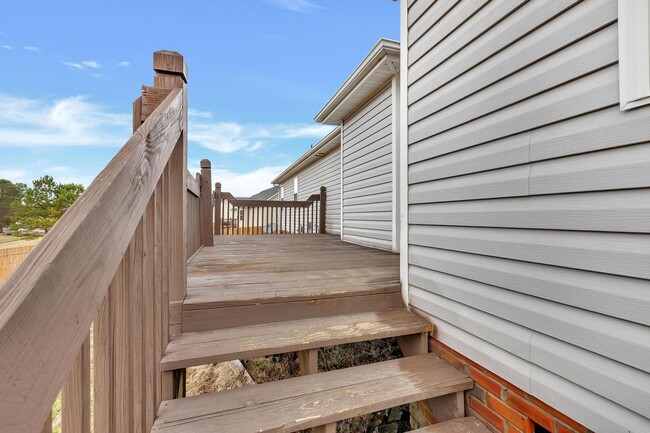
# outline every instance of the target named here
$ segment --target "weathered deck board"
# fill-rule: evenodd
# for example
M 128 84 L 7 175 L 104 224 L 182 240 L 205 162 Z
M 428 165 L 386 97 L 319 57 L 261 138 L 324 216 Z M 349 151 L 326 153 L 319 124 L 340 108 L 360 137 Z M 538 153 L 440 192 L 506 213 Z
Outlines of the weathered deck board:
M 285 320 L 287 311 L 295 310 L 299 302 L 306 306 L 301 317 L 291 317 L 296 319 L 400 307 L 399 255 L 343 242 L 336 235 L 296 235 L 256 235 L 216 236 L 214 247 L 204 247 L 188 265 L 188 284 L 187 295 L 183 304 L 183 331 L 187 332 Z M 351 302 L 353 298 L 366 305 L 365 309 L 347 309 L 340 302 Z M 252 316 L 256 316 L 260 321 L 244 322 Z M 235 321 L 230 320 L 233 312 Z
M 153 430 L 166 433 L 189 432 L 199 433 L 219 431 L 238 432 L 291 432 L 313 427 L 418 400 L 430 398 L 471 388 L 472 381 L 452 366 L 430 354 L 404 358 L 380 363 L 310 375 L 233 390 L 163 402 Z
M 384 311 L 322 317 L 317 320 L 305 319 L 201 332 L 184 333 L 172 339 L 161 362 L 163 370 L 177 369 L 217 362 L 290 352 L 382 338 L 418 334 L 431 331 L 433 327 L 418 316 L 402 308 Z

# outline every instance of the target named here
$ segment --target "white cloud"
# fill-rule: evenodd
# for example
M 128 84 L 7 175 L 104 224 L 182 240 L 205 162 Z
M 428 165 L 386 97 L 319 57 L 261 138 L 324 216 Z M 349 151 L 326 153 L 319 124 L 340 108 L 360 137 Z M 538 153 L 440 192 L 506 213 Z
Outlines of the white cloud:
M 129 115 L 109 112 L 105 107 L 88 101 L 85 96 L 76 96 L 54 101 L 47 101 L 13 97 L 0 94 L 0 146 L 38 147 L 47 146 L 121 146 L 130 136 L 131 119 Z
M 82 70 L 86 68 L 82 65 L 83 64 L 73 62 L 61 61 L 61 63 L 73 69 Z
M 130 66 L 130 62 L 126 61 L 121 61 L 117 63 L 119 66 L 126 67 Z
M 8 34 L 2 31 L 0 31 L 0 36 L 8 37 Z
M 15 169 L 0 169 L 0 179 L 5 179 L 9 180 L 13 182 L 26 182 L 28 178 L 29 173 L 25 170 Z
M 41 51 L 41 49 L 37 47 L 33 46 L 26 46 L 25 45 L 24 50 L 31 51 Z
M 280 166 L 273 166 L 263 167 L 247 173 L 237 173 L 224 169 L 213 169 L 212 174 L 212 178 L 213 182 L 221 182 L 223 191 L 229 192 L 238 197 L 248 197 L 268 188 L 272 186 L 271 181 L 281 173 L 285 169 L 288 164 Z
M 101 63 L 100 65 L 97 61 L 89 60 L 83 60 L 85 61 L 81 61 L 81 64 L 86 67 L 90 68 L 97 69 L 101 68 Z
M 3 48 L 7 50 L 13 50 L 13 47 L 9 45 L 2 45 L 2 49 Z
M 210 120 L 212 116 L 210 112 L 190 109 L 189 140 L 209 149 L 222 153 L 232 153 L 243 151 L 251 153 L 270 143 L 286 140 L 311 138 L 317 140 L 323 137 L 332 130 L 333 126 L 321 125 L 272 123 L 266 124 L 242 123 L 231 121 L 218 122 Z
M 303 13 L 309 13 L 319 9 L 323 9 L 322 7 L 306 0 L 265 0 L 270 4 L 279 8 L 296 12 Z

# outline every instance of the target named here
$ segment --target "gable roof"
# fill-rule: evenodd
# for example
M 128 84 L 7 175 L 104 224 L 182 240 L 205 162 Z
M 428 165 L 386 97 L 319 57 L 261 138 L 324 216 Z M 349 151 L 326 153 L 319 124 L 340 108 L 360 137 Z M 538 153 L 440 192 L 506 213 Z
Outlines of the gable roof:
M 240 200 L 267 200 L 274 196 L 278 192 L 277 187 L 274 186 L 259 192 L 249 197 L 245 198 L 237 198 Z
M 315 117 L 316 122 L 328 124 L 338 124 L 357 109 L 357 108 L 389 83 L 392 77 L 399 72 L 400 62 L 400 42 L 381 38 L 367 56 L 331 98 Z

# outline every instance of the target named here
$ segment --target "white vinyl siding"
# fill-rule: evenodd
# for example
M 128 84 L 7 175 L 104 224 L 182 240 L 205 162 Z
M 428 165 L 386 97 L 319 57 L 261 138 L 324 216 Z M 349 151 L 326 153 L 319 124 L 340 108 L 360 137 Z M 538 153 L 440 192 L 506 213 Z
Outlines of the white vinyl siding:
M 306 200 L 309 196 L 320 193 L 320 186 L 326 186 L 326 233 L 340 234 L 341 190 L 340 167 L 340 146 L 333 151 L 323 157 L 299 173 L 300 183 L 298 196 L 298 200 Z
M 391 88 L 389 87 L 370 101 L 358 112 L 345 121 L 343 127 L 343 240 L 358 244 L 391 250 L 393 245 L 392 218 L 393 214 L 392 143 L 392 99 Z
M 598 433 L 650 432 L 650 120 L 650 106 L 620 112 L 619 88 L 617 0 L 572 0 L 432 2 L 417 0 L 408 8 L 408 253 L 409 303 L 433 318 L 438 339 Z

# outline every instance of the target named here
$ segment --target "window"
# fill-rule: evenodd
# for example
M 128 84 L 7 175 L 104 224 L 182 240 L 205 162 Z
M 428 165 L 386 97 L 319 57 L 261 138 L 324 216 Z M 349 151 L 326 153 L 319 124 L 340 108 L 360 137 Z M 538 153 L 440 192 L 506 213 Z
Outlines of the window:
M 619 75 L 620 107 L 622 111 L 645 105 L 650 103 L 650 0 L 618 0 L 618 6 L 619 22 L 618 26 L 619 38 Z
M 299 193 L 298 184 L 298 177 L 297 177 L 295 178 L 294 179 L 294 201 L 297 201 L 298 199 L 298 191 Z

